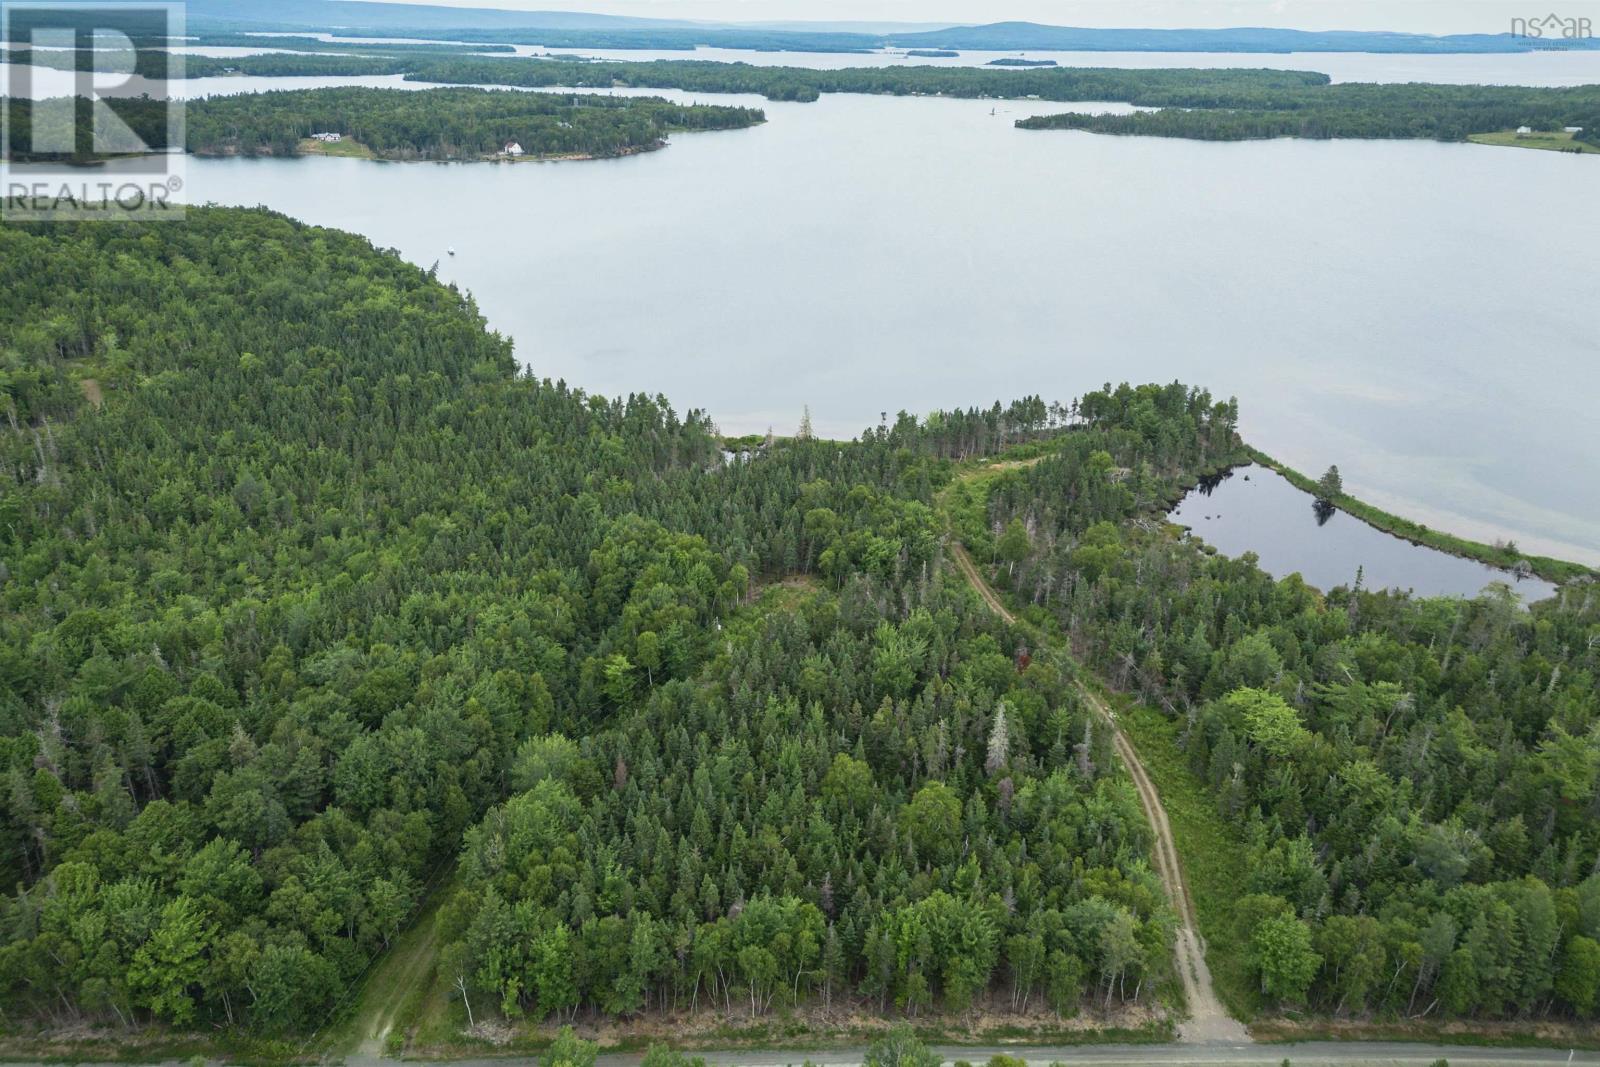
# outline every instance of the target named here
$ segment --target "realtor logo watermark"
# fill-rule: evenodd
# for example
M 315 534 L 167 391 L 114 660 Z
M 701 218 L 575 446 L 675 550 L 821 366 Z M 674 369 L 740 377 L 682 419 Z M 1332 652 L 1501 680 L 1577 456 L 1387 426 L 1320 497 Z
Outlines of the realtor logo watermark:
M 0 113 L 0 217 L 7 221 L 147 221 L 180 219 L 183 214 L 185 175 L 184 103 L 172 97 L 167 83 L 183 77 L 183 56 L 167 50 L 184 37 L 185 21 L 182 3 L 96 3 L 73 0 L 0 0 L 0 38 L 10 45 Z
M 1511 23 L 1511 35 L 1520 37 L 1551 40 L 1573 40 L 1593 37 L 1593 23 L 1591 18 L 1586 16 L 1564 16 L 1554 12 L 1542 17 L 1524 18 L 1512 18 Z

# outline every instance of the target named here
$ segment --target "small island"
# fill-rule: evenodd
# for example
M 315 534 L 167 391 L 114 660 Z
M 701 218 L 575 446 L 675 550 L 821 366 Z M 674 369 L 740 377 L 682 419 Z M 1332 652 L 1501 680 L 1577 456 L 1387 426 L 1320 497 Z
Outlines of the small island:
M 1033 68 L 1057 67 L 1057 61 L 1048 59 L 1033 60 L 1017 57 L 1002 57 L 990 61 L 987 65 L 995 67 Z
M 909 57 L 922 58 L 956 58 L 960 57 L 960 52 L 946 49 L 912 49 L 905 54 Z

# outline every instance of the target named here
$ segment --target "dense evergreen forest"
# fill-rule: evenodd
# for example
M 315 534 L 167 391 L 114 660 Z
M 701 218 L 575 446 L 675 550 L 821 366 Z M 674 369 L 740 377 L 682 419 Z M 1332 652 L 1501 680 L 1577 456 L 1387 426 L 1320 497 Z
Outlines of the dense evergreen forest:
M 1069 435 L 1042 463 L 1001 475 L 968 519 L 968 537 L 1002 560 L 996 579 L 1048 616 L 1109 681 L 1178 718 L 1185 755 L 1228 822 L 1243 826 L 1249 864 L 1229 934 L 1243 946 L 1266 1007 L 1310 1005 L 1323 1011 L 1499 1017 L 1595 1013 L 1600 987 L 1600 583 L 1585 579 L 1525 611 L 1508 590 L 1474 600 L 1425 599 L 1355 588 L 1318 593 L 1293 576 L 1274 582 L 1254 562 L 1208 554 L 1196 540 L 1176 540 L 1154 519 L 1177 482 L 1217 463 L 1230 413 L 1176 387 L 1121 388 L 1087 396 L 1080 410 L 1092 432 Z
M 515 143 L 530 157 L 610 157 L 660 147 L 671 132 L 744 128 L 765 121 L 760 110 L 725 106 L 683 105 L 652 98 L 446 88 L 419 91 L 354 87 L 282 91 L 210 97 L 185 105 L 187 151 L 204 155 L 291 155 L 314 133 L 337 133 L 381 158 L 395 160 L 474 160 L 499 155 L 508 144 Z M 71 132 L 76 117 L 71 97 L 32 103 L 17 100 L 10 129 L 13 151 L 21 158 L 49 123 Z M 167 136 L 168 111 L 161 102 L 142 98 L 112 101 L 109 107 L 139 136 L 139 147 L 162 148 Z
M 1280 137 L 1327 138 L 1390 138 L 1465 141 L 1469 134 L 1513 129 L 1525 125 L 1538 130 L 1559 130 L 1567 126 L 1583 126 L 1587 138 L 1600 126 L 1600 85 L 1551 88 L 1496 86 L 1343 83 L 1312 88 L 1241 93 L 1210 103 L 1173 101 L 1156 111 L 1117 115 L 1058 114 L 1017 120 L 1021 129 L 1079 129 L 1093 132 L 1222 140 L 1238 140 Z
M 1148 862 L 1150 834 L 1108 736 L 1077 694 L 1078 660 L 1181 723 L 1183 753 L 1249 852 L 1234 912 L 1263 1006 L 1472 1017 L 1593 1016 L 1600 998 L 1600 586 L 1579 581 L 1527 611 L 1506 593 L 1465 601 L 1307 587 L 1178 537 L 1159 520 L 1177 486 L 1240 457 L 1236 405 L 1182 385 L 1104 388 L 1064 407 L 1039 400 L 888 421 L 846 444 L 796 435 L 729 464 L 709 418 L 645 395 L 607 401 L 524 372 L 466 297 L 364 240 L 258 211 L 195 208 L 184 225 L 0 226 L 0 875 L 0 997 L 8 1027 L 161 1024 L 295 1035 L 325 1023 L 349 987 L 434 891 L 441 953 L 429 980 L 481 1017 L 544 1019 L 700 1010 L 744 1017 L 818 1003 L 906 1016 L 977 1008 L 1035 1016 L 1159 1001 L 1171 986 L 1171 912 Z M 1062 640 L 1031 648 L 943 567 L 946 513 L 1000 586 Z M 995 471 L 979 492 L 952 480 L 963 461 L 1017 446 L 1037 463 Z
M 0 502 L 0 866 L 11 892 L 0 905 L 0 996 L 8 1023 L 220 1026 L 298 1034 L 317 1026 L 460 856 L 459 890 L 446 905 L 440 974 L 482 1012 L 629 1014 L 675 1002 L 757 1013 L 797 1000 L 849 998 L 909 1015 L 993 996 L 1034 1011 L 1149 999 L 1168 965 L 1169 913 L 1146 862 L 1147 832 L 1126 779 L 1068 690 L 1064 664 L 1026 658 L 961 585 L 943 583 L 934 495 L 954 455 L 1041 436 L 1059 413 L 1038 400 L 882 427 L 849 446 L 802 438 L 729 466 L 705 417 L 642 395 L 612 402 L 517 373 L 510 350 L 460 294 L 359 239 L 257 211 L 193 209 L 184 225 L 0 227 L 4 489 Z M 748 605 L 763 578 L 809 576 L 777 611 Z
M 1127 101 L 1150 106 L 1216 106 L 1241 94 L 1268 93 L 1326 84 L 1326 74 L 1279 70 L 1062 68 L 1018 70 L 927 66 L 850 68 L 831 70 L 678 59 L 643 62 L 588 61 L 570 57 L 518 58 L 459 55 L 293 55 L 275 54 L 222 59 L 185 56 L 183 73 L 188 78 L 240 74 L 256 76 L 359 76 L 404 74 L 411 80 L 442 83 L 536 87 L 608 88 L 614 86 L 757 94 L 776 100 L 814 101 L 823 93 L 858 93 L 996 98 L 1038 97 L 1058 101 L 1095 100 Z
M 660 146 L 671 132 L 744 128 L 765 121 L 760 110 L 723 106 L 683 105 L 650 98 L 444 88 L 420 91 L 360 88 L 328 88 L 215 97 L 189 104 L 186 111 L 188 150 L 202 154 L 289 154 L 313 132 L 338 132 L 388 159 L 472 159 L 499 154 L 508 143 L 517 143 L 529 156 L 613 156 Z
M 755 94 L 777 101 L 814 101 L 824 93 L 844 93 L 1123 102 L 1154 110 L 1117 115 L 1068 113 L 1017 120 L 1020 129 L 1075 129 L 1106 133 L 1235 140 L 1277 137 L 1465 140 L 1467 136 L 1528 126 L 1541 131 L 1583 126 L 1582 139 L 1600 144 L 1600 86 L 1551 87 L 1338 83 L 1319 73 L 1260 69 L 1140 69 L 1040 67 L 1030 60 L 998 59 L 987 68 L 912 66 L 820 70 L 707 61 L 599 62 L 563 57 L 538 59 L 421 52 L 415 54 L 265 55 L 223 60 L 185 56 L 185 77 L 225 75 L 294 76 L 404 75 L 408 80 L 484 86 L 602 88 L 618 86 Z M 164 70 L 163 52 L 144 53 L 140 70 L 155 78 Z M 36 61 L 61 65 L 71 60 L 44 55 Z
M 1246 70 L 1071 68 L 1017 70 L 930 66 L 864 67 L 824 70 L 687 60 L 667 60 L 645 63 L 598 62 L 578 65 L 491 58 L 434 57 L 419 61 L 407 75 L 410 79 L 473 84 L 536 85 L 569 84 L 579 87 L 619 84 L 641 87 L 668 87 L 696 91 L 756 93 L 775 100 L 815 101 L 822 93 L 859 93 L 897 95 L 942 95 L 965 98 L 1020 98 L 1035 96 L 1049 101 L 1112 100 L 1159 106 L 1168 102 L 1228 99 L 1232 93 L 1285 90 L 1326 83 L 1327 76 L 1309 72 Z

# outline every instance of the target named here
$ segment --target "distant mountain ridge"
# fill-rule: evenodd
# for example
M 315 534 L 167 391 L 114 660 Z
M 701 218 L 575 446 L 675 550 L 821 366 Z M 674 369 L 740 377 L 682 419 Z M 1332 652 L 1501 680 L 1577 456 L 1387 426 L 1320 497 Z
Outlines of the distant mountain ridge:
M 710 46 L 845 52 L 893 47 L 1015 51 L 1272 52 L 1492 53 L 1600 48 L 1600 40 L 1519 37 L 1510 33 L 1435 35 L 1381 31 L 1312 31 L 1258 27 L 1211 29 L 1093 28 L 1054 26 L 1022 21 L 957 26 L 928 24 L 931 28 L 880 23 L 838 21 L 816 22 L 717 23 L 549 10 L 525 11 L 488 8 L 461 8 L 360 0 L 188 0 L 187 12 L 192 31 L 309 30 L 431 37 L 470 33 L 476 38 L 558 30 L 566 43 L 582 47 L 641 48 Z M 522 43 L 554 43 L 532 39 Z
M 1027 22 L 1004 22 L 890 36 L 888 41 L 896 46 L 965 48 L 976 50 L 1270 52 L 1358 52 L 1425 53 L 1519 52 L 1563 47 L 1590 48 L 1600 46 L 1596 40 L 1560 41 L 1522 37 L 1509 34 L 1432 35 L 1383 31 L 1311 31 L 1258 27 L 1212 29 L 1090 28 L 1060 27 Z

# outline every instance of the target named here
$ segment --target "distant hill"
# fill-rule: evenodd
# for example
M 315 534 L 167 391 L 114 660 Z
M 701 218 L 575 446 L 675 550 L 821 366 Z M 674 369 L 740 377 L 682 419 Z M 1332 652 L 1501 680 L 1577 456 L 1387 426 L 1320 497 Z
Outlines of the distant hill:
M 854 52 L 890 46 L 909 49 L 1284 53 L 1291 52 L 1488 53 L 1600 48 L 1600 40 L 1533 39 L 1506 34 L 1432 35 L 1378 31 L 1310 31 L 1254 27 L 1215 29 L 1115 29 L 1060 27 L 1020 21 L 936 28 L 880 23 L 817 22 L 715 23 L 556 11 L 526 11 L 341 0 L 187 0 L 190 29 L 202 32 L 265 30 L 339 30 L 377 35 L 508 37 L 542 31 L 561 34 L 559 43 L 577 47 L 689 49 L 698 45 L 774 50 Z M 555 39 L 524 42 L 556 44 Z
M 489 8 L 446 7 L 421 4 L 369 2 L 362 0 L 188 0 L 186 7 L 190 24 L 295 28 L 386 30 L 518 29 L 533 28 L 618 30 L 623 29 L 649 30 L 693 27 L 697 22 L 560 11 L 524 11 Z M 135 2 L 139 0 L 108 0 L 112 3 Z
M 909 34 L 892 35 L 888 42 L 900 47 L 940 47 L 979 50 L 1262 52 L 1267 53 L 1306 52 L 1463 53 L 1517 52 L 1562 47 L 1587 48 L 1600 47 L 1600 41 L 1589 39 L 1567 42 L 1531 39 L 1505 34 L 1448 35 L 1444 36 L 1377 31 L 1309 31 L 1250 27 L 1219 29 L 1108 29 L 1061 27 L 1025 22 L 1005 22 Z

